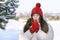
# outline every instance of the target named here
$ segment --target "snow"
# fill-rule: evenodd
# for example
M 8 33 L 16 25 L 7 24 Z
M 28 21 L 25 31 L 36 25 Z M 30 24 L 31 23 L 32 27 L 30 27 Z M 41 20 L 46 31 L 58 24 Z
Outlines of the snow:
M 0 30 L 0 40 L 18 40 L 19 34 L 18 36 L 19 31 L 15 30 Z
M 6 25 L 6 30 L 4 31 L 3 32 L 0 30 L 0 34 L 4 35 L 3 34 L 5 34 L 6 37 L 6 34 L 4 33 L 6 30 L 11 30 L 12 31 L 12 30 L 17 30 L 16 32 L 17 32 L 17 35 L 19 35 L 20 31 L 18 31 L 18 30 L 21 30 L 22 31 L 24 26 L 26 22 L 26 20 L 23 19 L 19 19 L 17 22 L 16 20 L 10 19 L 8 21 L 7 25 Z M 54 31 L 54 40 L 60 40 L 60 20 L 57 21 L 49 21 L 48 19 L 47 22 L 51 25 Z M 18 32 L 17 31 L 18 31 Z M 1 32 L 2 32 L 2 33 Z M 15 33 L 15 32 L 14 32 Z M 2 34 L 3 33 L 3 34 Z M 10 34 L 11 35 L 11 34 Z M 1 39 L 1 38 L 0 38 Z M 17 39 L 16 40 L 17 40 Z
M 10 29 L 19 30 L 23 30 L 23 28 L 26 22 L 23 22 L 26 20 L 20 19 L 18 21 L 11 19 L 10 19 L 7 24 L 6 27 L 6 29 Z

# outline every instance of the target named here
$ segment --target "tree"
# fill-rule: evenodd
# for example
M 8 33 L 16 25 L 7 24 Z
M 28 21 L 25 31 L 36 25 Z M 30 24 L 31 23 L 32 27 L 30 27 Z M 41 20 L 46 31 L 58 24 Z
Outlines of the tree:
M 5 23 L 5 26 L 8 21 L 5 20 L 11 19 L 15 17 L 16 13 L 14 13 L 16 9 L 18 6 L 18 4 L 16 4 L 20 1 L 18 0 L 0 0 L 0 27 L 1 29 L 5 29 L 5 27 L 3 27 L 2 23 Z

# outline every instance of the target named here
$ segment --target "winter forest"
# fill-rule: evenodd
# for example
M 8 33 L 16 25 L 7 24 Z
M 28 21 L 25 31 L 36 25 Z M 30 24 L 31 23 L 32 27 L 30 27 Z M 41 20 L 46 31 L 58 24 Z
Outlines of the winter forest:
M 19 34 L 20 36 L 21 34 L 19 33 L 22 33 L 24 26 L 29 18 L 31 17 L 31 11 L 34 6 L 35 8 L 35 4 L 38 2 L 41 3 L 41 7 L 43 14 L 43 16 L 46 22 L 50 25 L 51 25 L 51 26 L 53 30 L 53 40 L 60 40 L 60 30 L 59 32 L 60 28 L 60 7 L 59 3 L 60 5 L 60 0 L 0 0 L 0 40 L 20 40 Z M 25 38 L 24 40 L 26 40 Z

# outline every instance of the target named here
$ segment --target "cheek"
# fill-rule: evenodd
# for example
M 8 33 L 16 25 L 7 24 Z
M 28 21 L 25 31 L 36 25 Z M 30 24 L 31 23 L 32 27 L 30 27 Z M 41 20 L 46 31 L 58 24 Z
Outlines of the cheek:
M 39 16 L 37 16 L 37 19 L 39 19 Z
M 33 20 L 37 19 L 35 18 L 37 17 L 33 16 Z
M 33 16 L 33 19 L 35 19 L 37 18 Z

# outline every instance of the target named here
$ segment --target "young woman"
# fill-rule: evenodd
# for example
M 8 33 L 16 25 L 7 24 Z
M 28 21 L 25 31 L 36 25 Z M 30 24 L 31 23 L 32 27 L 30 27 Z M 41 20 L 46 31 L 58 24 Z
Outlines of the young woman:
M 50 29 L 49 25 L 47 23 L 43 18 L 43 14 L 41 9 L 40 6 L 41 6 L 39 2 L 38 4 L 37 2 L 36 7 L 33 8 L 31 14 L 31 18 L 28 19 L 26 24 L 25 24 L 23 32 L 25 33 L 23 34 L 25 37 L 25 39 L 30 40 L 53 40 L 53 33 L 52 29 Z M 51 33 L 50 34 L 50 32 L 51 32 Z

